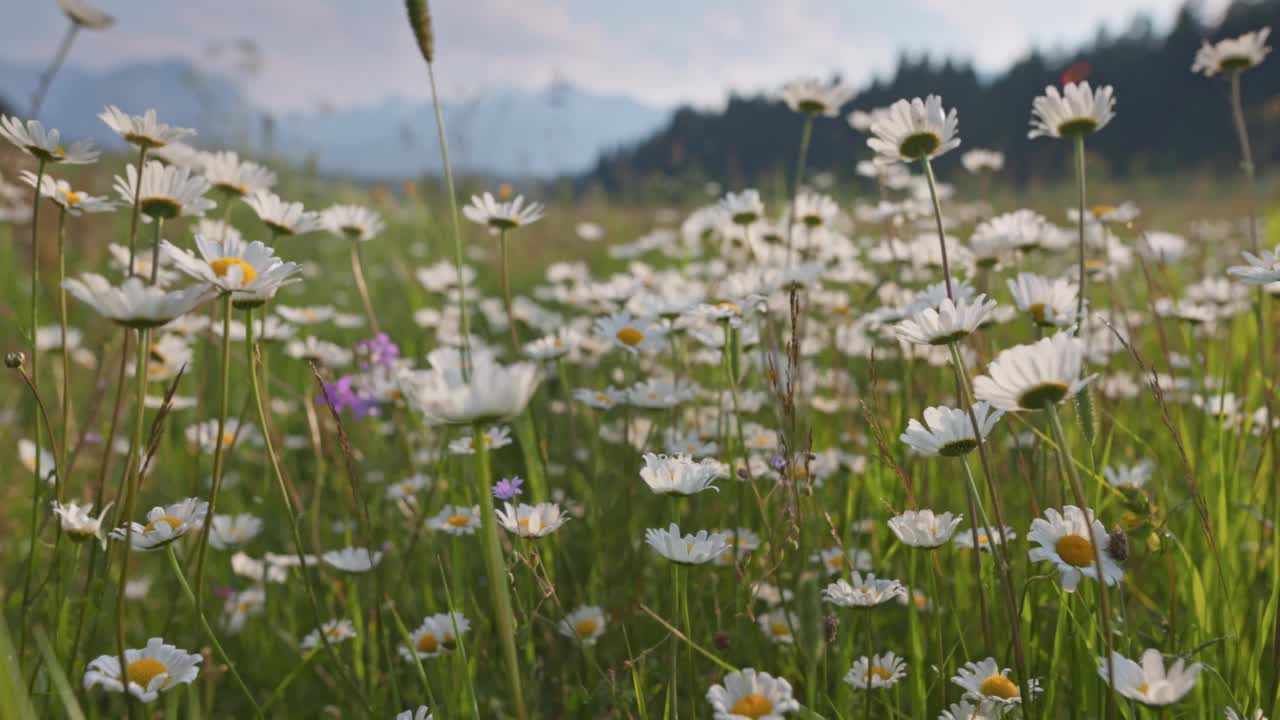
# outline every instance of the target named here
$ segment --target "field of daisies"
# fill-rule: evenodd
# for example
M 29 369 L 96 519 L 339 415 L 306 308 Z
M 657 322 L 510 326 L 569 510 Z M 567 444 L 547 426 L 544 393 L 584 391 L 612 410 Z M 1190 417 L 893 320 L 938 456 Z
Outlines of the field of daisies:
M 6 371 L 0 440 L 16 460 L 5 464 L 0 529 L 0 718 L 835 719 L 1275 718 L 1280 710 L 1280 448 L 1275 344 L 1280 340 L 1280 263 L 1261 221 L 1274 199 L 1254 173 L 1246 124 L 1239 78 L 1267 59 L 1268 28 L 1206 45 L 1188 63 L 1198 82 L 1223 84 L 1242 161 L 1229 207 L 1170 226 L 1157 209 L 1089 192 L 1089 143 L 1122 109 L 1125 89 L 1069 82 L 1028 100 L 1029 136 L 1056 145 L 1075 170 L 1062 192 L 1002 207 L 984 192 L 1005 161 L 998 151 L 964 148 L 961 118 L 937 95 L 848 112 L 849 88 L 805 79 L 782 88 L 795 117 L 796 171 L 785 194 L 738 188 L 701 207 L 650 209 L 545 205 L 452 178 L 445 151 L 439 192 L 393 192 L 269 168 L 229 151 L 195 150 L 199 138 L 150 111 L 105 107 L 100 117 L 132 150 L 113 156 L 28 117 L 0 117 L 0 252 Z M 830 186 L 805 174 L 812 125 L 848 120 L 850 148 L 865 144 L 874 157 L 857 167 L 875 192 Z M 435 88 L 434 41 L 425 2 L 408 0 L 408 17 Z M 933 159 L 961 153 L 963 170 L 939 182 Z M 538 248 L 556 241 L 571 251 L 554 262 Z

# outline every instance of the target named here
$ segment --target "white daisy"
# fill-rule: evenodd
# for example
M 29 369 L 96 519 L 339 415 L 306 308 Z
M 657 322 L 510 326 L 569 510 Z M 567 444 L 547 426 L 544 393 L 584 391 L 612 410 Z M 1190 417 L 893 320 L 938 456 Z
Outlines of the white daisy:
M 516 196 L 511 202 L 498 202 L 491 193 L 486 192 L 481 196 L 472 196 L 470 204 L 463 208 L 463 215 L 473 222 L 498 231 L 506 230 L 531 224 L 541 219 L 544 213 L 544 205 L 532 202 L 525 204 L 524 196 Z
M 1124 465 L 1108 466 L 1104 468 L 1103 473 L 1108 483 L 1115 487 L 1132 487 L 1137 488 L 1141 487 L 1150 479 L 1155 467 L 1155 462 L 1147 458 L 1132 465 Z
M 866 550 L 846 550 L 839 547 L 823 548 L 809 557 L 810 561 L 818 563 L 828 575 L 838 575 L 849 569 L 866 572 L 871 569 L 871 554 Z
M 430 479 L 427 475 L 414 474 L 398 482 L 388 485 L 384 493 L 385 498 L 389 500 L 414 500 L 419 493 L 430 484 Z
M 260 241 L 245 243 L 234 238 L 216 240 L 197 235 L 195 239 L 198 255 L 177 247 L 167 241 L 163 241 L 175 267 L 198 281 L 207 283 L 223 292 L 231 292 L 233 302 L 244 304 L 260 304 L 274 295 L 280 287 L 301 280 L 295 277 L 303 268 L 297 263 L 283 261 L 274 255 L 274 250 Z
M 963 409 L 939 406 L 926 408 L 923 413 L 924 424 L 911 417 L 905 430 L 898 438 L 919 455 L 954 457 L 962 456 L 977 448 L 978 440 L 974 433 L 972 419 L 967 411 Z M 984 441 L 1004 414 L 1002 410 L 993 410 L 988 402 L 980 401 L 973 404 L 972 411 Z
M 115 21 L 113 16 L 81 0 L 58 0 L 58 5 L 68 19 L 80 27 L 93 30 L 103 30 L 112 26 Z
M 1019 273 L 1016 278 L 1006 280 L 1015 304 L 1019 310 L 1029 314 L 1037 325 L 1048 327 L 1070 327 L 1076 320 L 1076 313 L 1078 301 L 1078 293 L 1076 285 L 1072 282 L 1063 278 L 1052 279 L 1032 273 Z
M 208 543 L 216 549 L 222 550 L 249 542 L 260 534 L 264 526 L 264 520 L 247 512 L 235 515 L 216 514 L 212 517 Z
M 1079 378 L 1084 361 L 1084 351 L 1081 342 L 1067 333 L 1061 332 L 1030 345 L 1019 345 L 1003 351 L 989 364 L 987 374 L 974 378 L 974 392 L 976 397 L 1003 411 L 1040 410 L 1070 398 L 1082 390 L 1096 375 Z
M 286 347 L 286 354 L 291 357 L 314 362 L 325 367 L 334 368 L 342 367 L 349 364 L 353 358 L 353 351 L 336 344 L 309 336 L 302 340 L 291 340 Z
M 981 705 L 991 705 L 999 708 L 1000 712 L 994 712 L 992 717 L 997 717 L 1012 706 L 1021 703 L 1020 688 L 1014 680 L 1008 677 L 1009 670 L 1000 668 L 993 658 L 989 657 L 979 662 L 969 662 L 959 669 L 956 676 L 952 677 L 952 682 L 965 690 L 965 699 L 972 701 L 976 701 Z M 1039 692 L 1038 680 L 1032 679 L 1027 682 L 1033 695 Z
M 127 142 L 140 148 L 155 149 L 197 134 L 194 129 L 172 126 L 158 122 L 156 110 L 148 109 L 140 116 L 130 115 L 114 105 L 108 105 L 98 116 L 110 129 L 119 135 Z
M 212 185 L 212 189 L 233 197 L 241 197 L 255 192 L 269 190 L 276 182 L 276 173 L 255 162 L 241 160 L 235 151 L 221 151 L 211 153 L 202 153 L 199 160 L 203 175 Z
M 602 390 L 595 390 L 587 388 L 579 388 L 574 390 L 574 398 L 579 401 L 593 408 L 603 410 L 609 410 L 626 401 L 628 391 L 610 386 Z
M 933 549 L 941 546 L 949 541 L 964 517 L 947 512 L 936 514 L 930 509 L 918 510 L 909 510 L 893 517 L 887 522 L 890 528 L 900 541 L 909 546 Z
M 1156 649 L 1147 649 L 1142 655 L 1140 664 L 1113 651 L 1111 655 L 1111 669 L 1106 659 L 1100 657 L 1098 672 L 1104 681 L 1110 682 L 1109 676 L 1114 674 L 1114 690 L 1121 695 L 1150 707 L 1161 707 L 1177 703 L 1194 689 L 1202 664 L 1196 663 L 1186 666 L 1184 658 L 1178 658 L 1167 670 L 1161 652 Z
M 808 115 L 821 115 L 827 117 L 836 117 L 841 109 L 855 94 L 855 90 L 837 79 L 829 83 L 812 77 L 793 80 L 785 84 L 782 91 L 783 99 L 791 110 Z
M 189 168 L 164 164 L 158 161 L 151 160 L 146 163 L 140 187 L 137 167 L 131 164 L 126 167 L 126 177 L 115 176 L 113 185 L 123 204 L 133 206 L 136 193 L 141 212 L 149 218 L 170 219 L 187 216 L 199 217 L 218 204 L 204 196 L 212 185 L 202 176 L 193 174 Z
M 135 522 L 129 522 L 129 530 L 118 528 L 109 533 L 112 540 L 124 540 L 128 534 L 132 550 L 146 551 L 161 548 L 193 531 L 200 529 L 205 521 L 208 510 L 208 502 L 195 498 L 188 498 L 180 502 L 164 507 L 158 506 L 151 509 L 146 516 L 148 521 L 145 525 Z
M 1225 39 L 1213 44 L 1205 40 L 1195 56 L 1191 70 L 1209 77 L 1220 74 L 1225 75 L 1246 70 L 1260 65 L 1270 51 L 1267 41 L 1271 27 L 1264 27 L 1233 38 Z
M 995 173 L 1003 169 L 1005 158 L 1004 153 L 984 148 L 973 148 L 962 154 L 961 159 L 962 166 L 970 173 L 977 174 L 986 172 Z
M 726 534 L 721 532 L 709 533 L 704 530 L 694 534 L 682 534 L 677 524 L 673 523 L 666 529 L 646 529 L 646 542 L 660 555 L 667 559 L 680 564 L 696 565 L 713 561 L 721 554 L 729 549 Z
M 427 527 L 432 530 L 441 531 L 454 535 L 473 535 L 481 524 L 479 505 L 470 507 L 449 505 L 445 505 L 441 510 L 427 521 Z
M 748 226 L 763 218 L 764 213 L 764 206 L 758 191 L 754 189 L 748 189 L 738 193 L 728 192 L 720 202 L 719 207 L 735 225 Z
M 50 199 L 62 209 L 72 216 L 78 216 L 85 212 L 93 213 L 114 211 L 117 207 L 113 202 L 103 197 L 97 197 L 84 192 L 75 191 L 68 182 L 56 179 L 46 173 L 40 180 L 40 194 Z M 34 188 L 36 184 L 36 174 L 25 170 L 19 175 L 23 182 Z
M 320 629 L 313 630 L 304 637 L 300 644 L 301 648 L 305 650 L 315 649 L 322 646 L 321 632 L 323 633 L 329 644 L 336 644 L 356 637 L 357 633 L 353 621 L 345 619 L 330 620 L 325 622 Z
M 99 685 L 112 692 L 124 692 L 126 682 L 130 693 L 146 704 L 157 699 L 160 692 L 181 684 L 190 684 L 197 677 L 202 656 L 194 653 L 188 653 L 164 642 L 161 638 L 154 637 L 141 649 L 126 649 L 124 654 L 126 665 L 122 673 L 118 654 L 102 655 L 90 661 L 83 678 L 83 684 L 86 690 Z
M 100 155 L 91 140 L 78 141 L 65 148 L 60 142 L 62 133 L 56 129 L 46 129 L 38 120 L 29 120 L 24 124 L 18 117 L 0 116 L 0 136 L 28 154 L 50 164 L 89 164 L 97 161 Z
M 593 326 L 597 335 L 613 343 L 617 347 L 635 355 L 641 349 L 650 350 L 664 347 L 667 330 L 661 325 L 637 318 L 624 311 L 619 311 L 596 319 Z
M 989 321 L 998 303 L 987 299 L 985 295 L 979 295 L 971 301 L 963 300 L 957 302 L 945 297 L 937 307 L 925 307 L 894 327 L 895 333 L 901 339 L 915 344 L 944 346 L 964 338 Z
M 316 230 L 323 229 L 324 225 L 318 212 L 306 211 L 303 204 L 299 202 L 288 202 L 266 189 L 256 189 L 245 198 L 245 204 L 250 207 L 273 234 L 283 236 L 292 236 L 305 234 Z
M 850 608 L 862 608 L 873 607 L 897 598 L 904 598 L 908 595 L 905 588 L 900 581 L 889 579 L 879 579 L 873 574 L 863 576 L 856 571 L 851 574 L 851 582 L 842 578 L 824 588 L 822 592 L 823 600 L 836 606 Z
M 1252 286 L 1269 284 L 1280 280 L 1280 245 L 1273 251 L 1262 251 L 1258 256 L 1246 251 L 1241 253 L 1249 264 L 1242 266 L 1233 266 L 1227 269 L 1227 273 L 1239 279 L 1243 284 Z
M 585 646 L 593 646 L 606 630 L 607 618 L 601 607 L 584 605 L 577 608 L 562 619 L 558 624 L 558 630 L 562 636 L 572 639 Z
M 1061 512 L 1051 507 L 1044 511 L 1045 518 L 1034 518 L 1027 539 L 1037 545 L 1028 552 L 1031 562 L 1053 562 L 1059 571 L 1063 589 L 1068 592 L 1074 592 L 1082 578 L 1089 577 L 1097 580 L 1099 575 L 1095 560 L 1095 552 L 1102 557 L 1102 577 L 1108 585 L 1114 585 L 1123 578 L 1123 570 L 1110 554 L 1110 538 L 1103 524 L 1095 518 L 1092 510 L 1084 510 L 1069 504 Z
M 993 545 L 1001 545 L 1006 541 L 1011 541 L 1017 538 L 1014 528 L 1006 526 L 1002 531 L 998 528 L 992 528 L 993 535 L 988 535 L 986 529 L 981 527 L 977 528 L 977 542 L 979 550 L 990 552 Z M 972 529 L 964 529 L 956 532 L 953 536 L 952 542 L 959 547 L 970 549 L 974 549 L 974 533 Z
M 521 504 L 514 506 L 509 502 L 504 504 L 504 508 L 495 511 L 496 517 L 504 529 L 513 534 L 527 538 L 539 538 L 544 537 L 558 530 L 569 518 L 556 503 L 539 503 L 535 505 Z
M 325 552 L 321 556 L 321 560 L 326 564 L 338 570 L 349 573 L 366 573 L 379 564 L 384 554 L 380 551 L 370 552 L 367 548 L 359 547 L 347 547 L 339 550 Z
M 789 645 L 794 644 L 794 630 L 800 626 L 799 616 L 794 613 L 779 607 L 757 616 L 757 623 L 762 633 L 774 643 Z
M 1048 221 L 1040 214 L 1028 209 L 1018 209 L 994 217 L 981 223 L 975 228 L 971 242 L 975 244 L 990 242 L 1011 250 L 1024 251 L 1035 249 L 1041 245 L 1048 228 Z
M 321 212 L 320 217 L 324 228 L 336 236 L 351 240 L 369 241 L 379 235 L 385 227 L 383 220 L 376 212 L 363 206 L 351 205 L 334 205 Z
M 786 680 L 749 668 L 727 674 L 721 684 L 712 685 L 706 696 L 713 709 L 713 720 L 782 720 L 787 713 L 800 709 L 800 703 L 793 698 L 791 686 Z
M 1105 127 L 1114 117 L 1115 98 L 1113 88 L 1109 86 L 1092 89 L 1088 82 L 1066 84 L 1061 92 L 1055 86 L 1047 86 L 1044 94 L 1033 99 L 1031 126 L 1028 137 L 1033 139 L 1039 137 L 1069 138 L 1098 131 Z
M 399 654 L 407 660 L 432 658 L 454 648 L 458 635 L 468 632 L 470 628 L 470 621 L 459 612 L 430 615 L 423 619 L 423 623 L 411 633 L 412 647 L 399 646 Z
M 208 287 L 198 286 L 176 291 L 169 291 L 148 285 L 139 277 L 129 277 L 120 287 L 115 287 L 103 277 L 95 274 L 86 274 L 77 279 L 66 279 L 63 284 L 68 293 L 92 307 L 101 315 L 119 324 L 133 328 L 154 328 L 162 326 L 191 311 L 211 298 L 214 294 Z
M 114 503 L 109 503 L 104 507 L 96 518 L 91 516 L 92 504 L 82 506 L 73 501 L 63 504 L 54 500 L 52 504 L 53 512 L 58 516 L 62 530 L 72 541 L 82 542 L 91 538 L 98 538 L 105 548 L 106 539 L 103 535 L 101 525 L 103 517 Z
M 953 704 L 941 713 L 938 720 L 999 720 L 1002 712 L 1001 706 L 985 703 L 973 704 L 965 699 Z
M 854 688 L 862 690 L 888 688 L 892 687 L 907 675 L 905 661 L 893 652 L 887 652 L 881 655 L 875 655 L 869 658 L 865 656 L 858 658 L 844 678 L 845 682 Z
M 877 153 L 876 162 L 880 164 L 915 161 L 937 157 L 959 146 L 957 110 L 953 109 L 948 113 L 944 110 L 940 96 L 930 95 L 925 99 L 899 100 L 882 113 L 874 116 L 869 129 L 873 137 L 868 138 L 867 145 Z
M 52 485 L 56 484 L 56 474 L 55 459 L 51 452 L 43 447 L 37 455 L 35 443 L 28 438 L 20 438 L 17 443 L 18 454 L 21 463 L 29 472 L 36 473 L 38 457 L 40 472 L 48 484 Z
M 222 623 L 228 634 L 234 635 L 240 632 L 250 617 L 261 614 L 266 604 L 266 593 L 261 587 L 255 587 L 229 594 L 224 601 Z
M 395 716 L 395 720 L 433 720 L 433 715 L 425 704 L 413 709 L 405 710 Z
M 462 368 L 440 354 L 432 353 L 428 357 L 433 366 L 432 370 L 407 372 L 399 378 L 400 389 L 409 405 L 425 417 L 427 422 L 441 424 L 467 424 L 505 419 L 522 413 L 540 382 L 540 373 L 537 365 L 525 361 L 503 366 L 490 353 L 472 352 L 470 373 L 465 378 Z

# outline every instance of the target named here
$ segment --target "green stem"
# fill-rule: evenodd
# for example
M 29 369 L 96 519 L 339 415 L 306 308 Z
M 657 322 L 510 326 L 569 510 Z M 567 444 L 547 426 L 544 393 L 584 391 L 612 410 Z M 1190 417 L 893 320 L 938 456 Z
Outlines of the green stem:
M 42 445 L 40 414 L 37 407 L 34 412 L 34 442 L 35 452 L 32 493 L 31 522 L 27 563 L 22 596 L 22 621 L 19 633 L 19 658 L 25 650 L 26 630 L 26 619 L 36 552 L 36 544 L 42 477 L 40 456 Z M 32 213 L 30 319 L 31 381 L 33 389 L 38 387 L 39 358 L 36 331 L 38 320 L 39 259 L 38 234 L 39 202 L 46 161 L 42 158 L 39 163 L 32 206 Z
M 936 186 L 936 180 L 929 157 L 923 157 L 922 162 L 925 173 L 933 207 L 941 254 L 941 260 L 947 297 L 953 300 L 955 299 L 952 283 L 946 244 L 946 239 L 940 202 Z
M 130 223 L 129 242 L 129 266 L 127 270 L 128 276 L 133 277 L 135 272 L 136 241 L 138 224 L 140 217 L 140 193 L 146 161 L 148 148 L 144 145 L 140 147 L 138 161 L 137 184 L 134 189 L 134 196 Z
M 463 373 L 465 379 L 470 373 L 470 343 L 469 320 L 467 308 L 461 228 L 458 216 L 457 199 L 453 176 L 449 158 L 447 136 L 434 74 L 433 62 L 428 61 L 427 66 L 433 104 L 446 187 L 451 213 L 451 226 L 454 238 L 455 262 L 458 279 L 460 326 L 462 338 Z
M 1087 281 L 1085 260 L 1086 244 L 1086 179 L 1084 133 L 1077 133 L 1074 138 L 1075 169 L 1078 192 L 1078 290 L 1075 335 L 1079 335 L 1083 324 Z
M 208 499 L 207 521 L 202 528 L 196 552 L 195 589 L 198 611 L 203 609 L 203 588 L 208 542 L 221 485 L 223 470 L 226 444 L 224 440 L 229 409 L 231 324 L 233 306 L 232 301 L 232 293 L 224 293 L 222 313 L 221 381 L 217 428 L 215 441 L 212 474 Z M 139 365 L 138 373 L 145 374 L 145 365 Z M 246 328 L 247 336 L 251 337 L 252 328 Z
M 479 479 L 478 493 L 480 497 L 482 529 L 482 542 L 493 605 L 493 611 L 502 646 L 508 683 L 518 720 L 527 720 L 528 716 L 522 691 L 508 574 L 498 533 L 493 499 L 491 461 L 488 447 L 485 443 L 483 426 L 477 423 L 473 429 Z
M 352 239 L 350 254 L 353 276 L 367 316 L 371 327 L 376 334 L 381 333 L 370 298 L 362 269 L 362 265 L 359 252 L 358 240 Z
M 510 285 L 509 254 L 506 229 L 502 229 L 499 234 L 500 256 L 500 282 L 502 287 L 504 307 L 507 317 L 513 353 L 513 359 L 519 359 L 521 352 L 519 336 L 513 309 Z
M 261 718 L 263 714 L 262 710 L 237 670 L 236 666 L 219 642 L 217 635 L 209 624 L 204 614 L 197 603 L 197 599 L 186 579 L 177 558 L 173 545 L 169 544 L 167 551 L 171 567 L 182 589 L 184 594 L 195 610 L 202 628 L 218 655 L 225 664 L 239 687 L 253 708 L 255 716 Z
M 796 215 L 799 196 L 803 181 L 808 151 L 811 140 L 814 117 L 812 113 L 805 113 L 800 145 L 798 153 L 796 174 L 793 183 L 791 216 L 788 220 L 787 235 L 787 252 L 786 267 L 790 269 L 792 262 L 794 226 L 797 220 Z

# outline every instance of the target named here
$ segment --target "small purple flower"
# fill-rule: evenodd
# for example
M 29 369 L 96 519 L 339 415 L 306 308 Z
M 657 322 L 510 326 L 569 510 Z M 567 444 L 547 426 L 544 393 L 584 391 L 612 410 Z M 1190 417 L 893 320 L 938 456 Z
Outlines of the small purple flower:
M 367 369 L 373 366 L 379 366 L 386 369 L 391 369 L 399 358 L 400 354 L 398 346 L 391 340 L 387 334 L 380 332 L 372 338 L 358 342 L 355 348 L 356 352 L 365 358 L 363 365 Z
M 319 398 L 320 402 L 326 402 L 326 398 L 332 403 L 335 410 L 340 413 L 349 410 L 353 417 L 362 418 L 379 414 L 377 401 L 361 394 L 355 386 L 355 377 L 351 375 L 346 375 L 331 383 L 326 383 L 324 387 L 324 394 Z
M 786 458 L 779 454 L 771 457 L 768 464 L 776 471 L 781 471 L 786 465 Z
M 523 479 L 519 477 L 513 477 L 511 478 L 504 478 L 500 480 L 494 485 L 493 494 L 496 499 L 507 501 L 521 495 L 522 491 Z

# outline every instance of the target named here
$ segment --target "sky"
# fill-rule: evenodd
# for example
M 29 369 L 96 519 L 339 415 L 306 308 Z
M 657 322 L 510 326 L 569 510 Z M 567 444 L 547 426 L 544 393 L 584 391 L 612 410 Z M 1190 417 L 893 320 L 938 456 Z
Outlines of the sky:
M 856 86 L 891 72 L 901 51 L 969 59 L 983 72 L 997 72 L 1032 49 L 1071 47 L 1092 38 L 1101 24 L 1121 32 L 1139 12 L 1148 14 L 1159 28 L 1166 28 L 1183 0 L 738 0 L 431 0 L 437 40 L 437 77 L 445 97 L 469 97 L 505 87 L 536 89 L 564 80 L 596 93 L 629 96 L 657 105 L 687 103 L 714 108 L 731 94 L 772 91 L 793 77 L 839 73 Z M 427 77 L 399 0 L 85 0 L 116 16 L 118 25 L 108 31 L 81 33 L 68 63 L 91 67 L 107 67 L 133 61 L 180 57 L 227 72 L 244 72 L 229 49 L 246 37 L 259 48 L 255 72 L 246 76 L 245 89 L 259 106 L 276 112 L 373 105 L 390 96 L 428 97 Z M 0 36 L 0 60 L 45 64 L 67 26 L 54 0 L 21 0 L 5 10 Z M 1228 0 L 1200 0 L 1208 17 L 1221 12 Z

